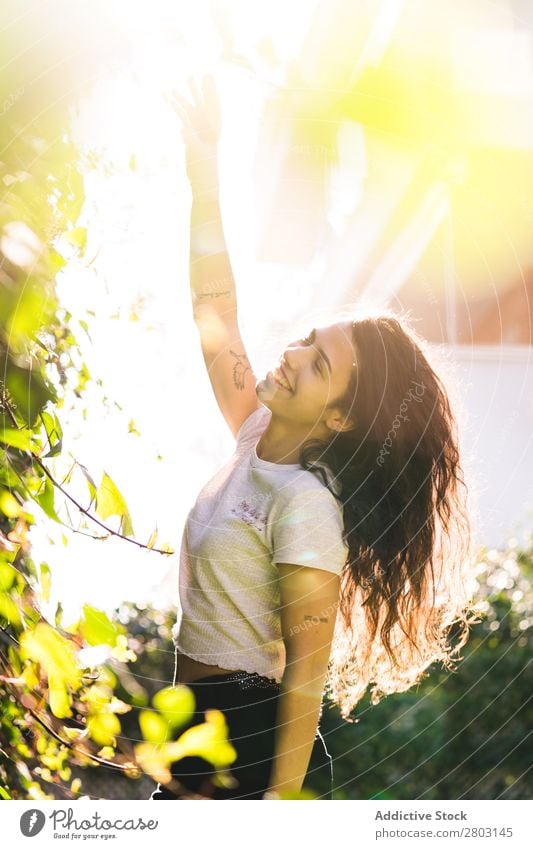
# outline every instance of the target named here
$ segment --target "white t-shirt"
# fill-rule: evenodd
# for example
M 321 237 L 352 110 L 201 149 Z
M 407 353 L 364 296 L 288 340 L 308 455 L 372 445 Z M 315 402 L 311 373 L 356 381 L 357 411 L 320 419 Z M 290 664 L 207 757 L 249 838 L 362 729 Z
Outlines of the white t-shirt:
M 295 464 L 278 464 L 258 458 L 256 446 L 272 414 L 262 405 L 247 418 L 236 435 L 236 446 L 234 455 L 201 491 L 186 521 L 180 553 L 178 619 L 172 630 L 174 643 L 181 652 L 201 662 L 231 670 L 255 672 L 281 681 L 285 665 L 285 648 L 280 627 L 278 563 L 315 567 L 341 575 L 349 550 L 342 538 L 343 522 L 341 505 L 315 474 Z

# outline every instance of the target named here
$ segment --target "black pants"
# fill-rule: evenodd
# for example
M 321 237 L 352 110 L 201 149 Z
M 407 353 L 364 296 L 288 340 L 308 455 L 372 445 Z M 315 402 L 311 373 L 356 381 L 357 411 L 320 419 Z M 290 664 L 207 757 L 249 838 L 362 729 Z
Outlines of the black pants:
M 204 721 L 203 710 L 214 708 L 223 711 L 228 725 L 228 738 L 236 750 L 237 758 L 228 769 L 239 784 L 232 788 L 217 786 L 212 780 L 216 772 L 207 761 L 200 757 L 187 756 L 173 763 L 170 768 L 171 774 L 187 791 L 213 799 L 261 799 L 268 786 L 274 750 L 277 705 L 280 687 L 277 682 L 254 673 L 241 674 L 230 673 L 202 678 L 186 685 L 193 691 L 196 701 L 196 710 L 188 725 L 176 730 L 179 736 L 187 729 Z M 332 762 L 319 729 L 316 736 L 303 789 L 310 790 L 322 799 L 331 799 L 333 781 Z M 183 798 L 159 784 L 149 799 L 156 800 Z

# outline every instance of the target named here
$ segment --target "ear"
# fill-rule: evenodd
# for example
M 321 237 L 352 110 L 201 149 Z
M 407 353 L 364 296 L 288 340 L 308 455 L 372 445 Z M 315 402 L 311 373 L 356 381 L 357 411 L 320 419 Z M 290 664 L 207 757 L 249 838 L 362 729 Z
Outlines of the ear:
M 339 409 L 334 409 L 329 414 L 325 422 L 329 429 L 338 432 L 346 432 L 355 428 L 355 422 L 352 417 L 347 418 Z

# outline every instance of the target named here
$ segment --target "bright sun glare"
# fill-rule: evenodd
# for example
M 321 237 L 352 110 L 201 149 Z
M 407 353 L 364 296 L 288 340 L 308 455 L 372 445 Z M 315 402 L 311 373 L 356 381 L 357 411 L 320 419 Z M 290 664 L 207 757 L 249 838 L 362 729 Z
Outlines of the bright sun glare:
M 35 557 L 53 562 L 53 578 L 48 610 L 51 615 L 61 600 L 66 622 L 76 617 L 80 604 L 92 603 L 110 610 L 122 600 L 150 600 L 171 606 L 177 599 L 177 557 L 184 518 L 198 490 L 229 450 L 232 441 L 216 411 L 203 370 L 191 318 L 188 279 L 188 235 L 189 191 L 183 167 L 183 148 L 178 121 L 165 96 L 173 89 L 185 90 L 188 76 L 215 73 L 224 112 L 224 132 L 220 154 L 225 225 L 235 271 L 240 280 L 251 279 L 254 232 L 253 200 L 250 190 L 254 151 L 263 100 L 277 83 L 266 74 L 216 59 L 218 44 L 207 4 L 158 3 L 149 18 L 144 7 L 115 0 L 109 8 L 131 40 L 136 68 L 116 68 L 98 81 L 73 122 L 74 137 L 91 164 L 85 174 L 86 200 L 80 223 L 88 228 L 85 259 L 71 262 L 59 277 L 59 301 L 78 319 L 88 319 L 90 338 L 80 330 L 78 335 L 92 378 L 102 380 L 103 388 L 89 384 L 83 401 L 77 403 L 64 424 L 67 450 L 97 477 L 105 468 L 127 497 L 136 538 L 146 543 L 157 526 L 159 542 L 168 542 L 177 553 L 168 558 L 110 538 L 103 544 L 40 522 L 31 531 Z M 298 48 L 314 3 L 275 3 L 250 9 L 252 4 L 231 4 L 237 12 L 235 51 L 271 34 L 279 59 L 279 68 Z M 242 286 L 242 313 L 258 320 L 243 322 L 243 332 L 258 339 L 275 319 L 284 281 L 283 268 L 263 269 L 266 294 L 261 315 L 249 308 L 262 284 L 255 271 L 255 286 Z M 71 486 L 82 502 L 87 497 L 81 481 L 79 494 L 72 479 Z M 231 190 L 225 190 L 231 174 Z
M 177 600 L 177 558 L 185 516 L 201 486 L 231 451 L 232 440 L 211 393 L 192 321 L 188 282 L 188 227 L 190 195 L 185 173 L 179 122 L 166 97 L 174 88 L 185 94 L 190 75 L 214 74 L 223 107 L 223 134 L 220 149 L 221 191 L 225 230 L 238 290 L 242 333 L 258 374 L 264 373 L 286 337 L 322 310 L 352 301 L 356 277 L 362 274 L 387 227 L 389 247 L 358 294 L 358 304 L 372 306 L 386 304 L 413 270 L 439 225 L 450 213 L 447 188 L 464 164 L 459 150 L 442 169 L 439 161 L 463 136 L 467 147 L 484 136 L 526 144 L 516 125 L 495 126 L 490 108 L 491 85 L 521 97 L 531 64 L 530 46 L 501 5 L 470 1 L 459 18 L 451 20 L 445 2 L 426 5 L 387 0 L 331 5 L 304 0 L 169 2 L 142 4 L 113 0 L 104 6 L 109 24 L 119 28 L 125 48 L 101 74 L 73 118 L 73 135 L 84 156 L 86 201 L 79 224 L 88 228 L 85 257 L 72 261 L 58 277 L 61 303 L 88 328 L 77 333 L 94 382 L 64 421 L 66 450 L 97 477 L 105 468 L 127 498 L 137 539 L 146 543 L 157 526 L 159 539 L 177 551 L 170 559 L 115 539 L 100 543 L 38 521 L 31 532 L 35 558 L 54 564 L 50 613 L 61 600 L 67 622 L 85 601 L 109 609 L 126 599 L 173 606 Z M 399 226 L 389 225 L 428 150 L 437 153 L 422 192 Z M 495 270 L 502 264 L 502 240 L 485 239 L 484 262 Z M 507 67 L 503 83 L 491 70 L 494 55 Z M 517 250 L 530 236 L 511 220 Z M 465 44 L 475 44 L 476 75 L 465 58 Z M 472 268 L 472 279 L 463 274 L 462 286 L 476 287 L 478 271 Z M 452 68 L 448 88 L 436 71 Z M 431 140 L 434 122 L 439 125 L 438 145 Z M 362 97 L 354 87 L 361 80 Z

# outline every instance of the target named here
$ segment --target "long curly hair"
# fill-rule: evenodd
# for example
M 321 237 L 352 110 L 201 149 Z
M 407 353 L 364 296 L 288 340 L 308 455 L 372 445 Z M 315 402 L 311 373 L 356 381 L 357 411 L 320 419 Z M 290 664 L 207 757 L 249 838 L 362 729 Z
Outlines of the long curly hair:
M 467 590 L 469 570 L 472 564 L 472 535 L 467 500 L 468 491 L 461 468 L 456 422 L 446 390 L 430 362 L 426 345 L 404 318 L 383 310 L 378 316 L 364 316 L 352 322 L 353 343 L 358 358 L 353 379 L 340 405 L 355 422 L 352 430 L 336 433 L 329 443 L 314 439 L 306 441 L 301 448 L 300 466 L 315 473 L 343 505 L 344 535 L 349 551 L 341 579 L 339 606 L 325 690 L 347 721 L 356 721 L 349 716 L 371 684 L 371 702 L 377 704 L 384 695 L 405 691 L 418 682 L 429 665 L 440 660 L 450 670 L 467 640 L 471 624 L 478 621 Z

